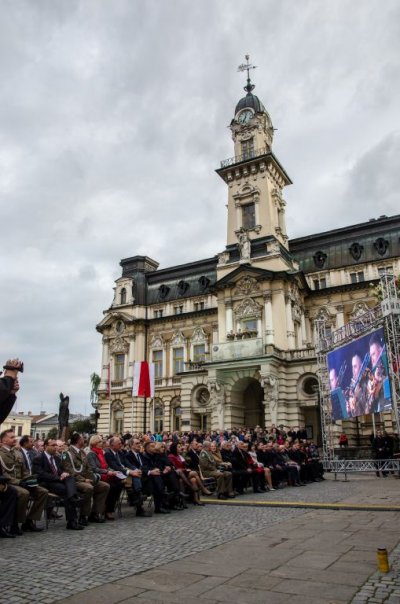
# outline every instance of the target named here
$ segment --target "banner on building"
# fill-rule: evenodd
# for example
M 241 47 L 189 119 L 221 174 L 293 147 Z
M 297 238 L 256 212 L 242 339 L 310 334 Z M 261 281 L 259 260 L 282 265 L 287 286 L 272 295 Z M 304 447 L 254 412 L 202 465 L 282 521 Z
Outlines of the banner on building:
M 154 394 L 155 376 L 154 363 L 149 363 L 145 361 L 134 363 L 133 378 L 133 388 L 132 392 L 133 396 L 139 396 L 153 398 Z

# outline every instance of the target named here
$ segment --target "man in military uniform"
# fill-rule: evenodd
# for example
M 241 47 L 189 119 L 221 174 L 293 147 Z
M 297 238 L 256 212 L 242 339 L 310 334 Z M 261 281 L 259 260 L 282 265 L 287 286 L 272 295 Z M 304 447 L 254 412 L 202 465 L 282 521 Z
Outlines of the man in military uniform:
M 6 430 L 0 434 L 0 462 L 4 476 L 10 479 L 10 483 L 17 491 L 18 495 L 16 517 L 16 524 L 11 531 L 16 534 L 21 535 L 22 533 L 17 523 L 22 523 L 22 530 L 37 532 L 42 531 L 36 526 L 35 522 L 41 518 L 44 509 L 46 505 L 48 490 L 37 485 L 35 480 L 31 473 L 26 469 L 21 452 L 15 448 L 16 442 L 16 438 L 13 430 Z M 31 497 L 33 504 L 28 514 L 27 513 L 28 502 Z
M 62 469 L 70 475 L 75 477 L 77 490 L 83 498 L 81 505 L 80 518 L 79 523 L 87 527 L 88 521 L 93 522 L 100 523 L 104 522 L 105 503 L 110 487 L 106 482 L 100 480 L 100 477 L 94 474 L 91 470 L 83 450 L 84 440 L 82 436 L 78 432 L 71 435 L 70 446 L 62 455 Z
M 226 499 L 234 497 L 232 486 L 232 473 L 224 470 L 218 470 L 216 462 L 210 451 L 211 443 L 210 441 L 204 441 L 202 450 L 199 457 L 199 464 L 202 476 L 205 478 L 211 477 L 215 479 L 217 484 L 217 494 L 219 499 Z

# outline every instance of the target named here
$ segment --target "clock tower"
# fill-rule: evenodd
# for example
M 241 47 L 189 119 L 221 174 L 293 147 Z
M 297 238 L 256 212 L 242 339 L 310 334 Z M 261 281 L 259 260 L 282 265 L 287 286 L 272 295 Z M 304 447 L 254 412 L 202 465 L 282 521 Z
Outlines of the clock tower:
M 262 102 L 253 92 L 255 87 L 250 78 L 250 70 L 254 68 L 249 62 L 249 56 L 246 54 L 246 63 L 239 67 L 240 71 L 247 70 L 247 82 L 244 88 L 246 94 L 237 104 L 230 126 L 234 147 L 234 156 L 221 162 L 221 167 L 216 171 L 228 186 L 228 212 L 227 249 L 234 245 L 242 246 L 241 241 L 246 238 L 251 248 L 255 247 L 256 241 L 265 240 L 266 244 L 265 250 L 282 248 L 283 253 L 288 250 L 285 215 L 285 202 L 283 198 L 283 189 L 292 182 L 272 150 L 274 131 L 271 119 Z M 257 257 L 261 256 L 258 250 Z

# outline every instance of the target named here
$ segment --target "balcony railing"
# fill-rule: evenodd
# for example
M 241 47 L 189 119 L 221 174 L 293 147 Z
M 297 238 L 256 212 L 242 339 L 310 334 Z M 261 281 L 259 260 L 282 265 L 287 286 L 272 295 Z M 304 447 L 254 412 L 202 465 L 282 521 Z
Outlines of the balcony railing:
M 111 387 L 114 388 L 122 388 L 124 384 L 124 380 L 114 380 L 112 381 L 111 382 Z
M 253 150 L 246 152 L 241 155 L 235 156 L 221 161 L 221 168 L 225 168 L 247 160 L 259 157 L 269 152 L 269 149 L 266 147 L 264 147 L 259 149 Z

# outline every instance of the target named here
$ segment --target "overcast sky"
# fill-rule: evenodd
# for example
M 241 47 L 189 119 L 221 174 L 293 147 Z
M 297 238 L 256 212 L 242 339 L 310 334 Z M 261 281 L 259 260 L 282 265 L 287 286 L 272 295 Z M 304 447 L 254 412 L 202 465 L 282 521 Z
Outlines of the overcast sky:
M 288 232 L 291 238 L 399 212 L 400 4 L 397 0 L 249 0 L 240 2 L 211 0 L 109 0 L 0 0 L 0 183 L 2 234 L 0 348 L 2 357 L 20 356 L 26 363 L 17 410 L 57 411 L 59 391 L 71 395 L 70 411 L 90 413 L 90 373 L 100 371 L 101 337 L 94 329 L 112 300 L 113 281 L 120 276 L 119 259 L 145 253 L 165 267 L 211 256 L 223 250 L 226 242 L 226 186 L 214 172 L 221 160 L 234 154 L 228 127 L 237 102 L 244 94 L 245 77 L 236 70 L 247 52 L 258 69 L 253 72 L 256 93 L 264 103 L 276 128 L 274 151 L 295 184 L 286 190 Z

